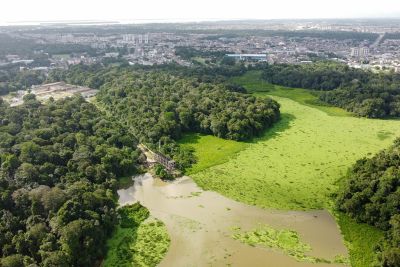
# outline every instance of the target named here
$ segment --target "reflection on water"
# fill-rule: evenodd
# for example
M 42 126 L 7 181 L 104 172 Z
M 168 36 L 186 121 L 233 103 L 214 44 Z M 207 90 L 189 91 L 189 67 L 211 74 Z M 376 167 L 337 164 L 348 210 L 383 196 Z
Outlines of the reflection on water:
M 118 190 L 120 206 L 138 201 L 148 208 L 153 216 L 163 221 L 167 227 L 171 240 L 170 250 L 159 266 L 164 266 L 266 266 L 344 266 L 332 264 L 316 264 L 305 262 L 299 262 L 277 250 L 248 246 L 231 238 L 233 228 L 238 227 L 246 231 L 254 228 L 261 224 L 266 224 L 277 229 L 289 229 L 297 231 L 300 235 L 303 242 L 310 244 L 313 249 L 308 255 L 321 258 L 332 259 L 337 255 L 348 255 L 334 218 L 326 211 L 312 211 L 308 212 L 294 211 L 279 211 L 263 209 L 233 201 L 214 192 L 201 190 L 189 177 L 184 177 L 170 183 L 166 183 L 158 179 L 154 179 L 149 173 L 135 177 L 135 183 L 131 188 Z

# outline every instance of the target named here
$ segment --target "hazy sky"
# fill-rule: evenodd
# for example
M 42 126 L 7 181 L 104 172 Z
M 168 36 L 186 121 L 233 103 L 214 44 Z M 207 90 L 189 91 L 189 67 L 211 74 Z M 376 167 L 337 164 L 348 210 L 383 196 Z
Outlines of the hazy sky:
M 339 18 L 362 17 L 400 17 L 400 0 L 309 0 L 178 0 L 145 0 L 141 1 L 133 0 L 0 0 L 0 22 L 31 21 L 80 20 L 132 20 L 151 19 L 162 20 L 166 19 L 179 20 L 231 19 L 266 19 L 289 18 Z

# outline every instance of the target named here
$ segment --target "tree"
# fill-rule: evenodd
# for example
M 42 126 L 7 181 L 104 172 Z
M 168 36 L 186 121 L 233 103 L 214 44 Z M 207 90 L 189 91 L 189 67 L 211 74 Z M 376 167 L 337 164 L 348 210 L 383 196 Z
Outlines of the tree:
M 19 254 L 15 254 L 15 255 L 8 256 L 1 259 L 1 266 L 6 267 L 24 267 L 24 260 L 23 256 Z
M 69 265 L 70 259 L 64 252 L 60 251 L 54 251 L 56 252 L 51 252 L 47 254 L 43 261 L 43 267 L 67 267 L 71 265 Z
M 36 167 L 30 163 L 25 163 L 25 162 L 20 165 L 16 171 L 15 176 L 14 176 L 16 184 L 20 186 L 26 184 L 33 184 L 37 182 L 38 182 L 39 177 L 39 173 Z
M 102 251 L 97 250 L 96 242 L 104 242 L 103 238 L 104 236 L 99 230 L 98 226 L 95 226 L 91 221 L 79 219 L 69 223 L 63 228 L 60 239 L 63 252 L 70 258 L 72 258 L 71 265 L 76 266 L 88 266 L 98 256 L 102 255 Z

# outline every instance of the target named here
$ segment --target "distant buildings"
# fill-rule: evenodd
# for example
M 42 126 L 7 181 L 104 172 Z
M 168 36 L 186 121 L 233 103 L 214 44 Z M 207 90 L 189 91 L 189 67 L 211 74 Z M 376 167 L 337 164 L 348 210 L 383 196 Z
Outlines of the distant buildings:
M 122 37 L 124 42 L 134 42 L 135 40 L 135 35 L 133 34 L 124 34 Z
M 124 43 L 139 44 L 148 44 L 149 42 L 149 34 L 141 34 L 137 35 L 131 34 L 123 34 L 122 36 L 122 40 Z
M 237 60 L 249 60 L 266 61 L 267 59 L 267 55 L 265 54 L 228 54 L 225 56 L 236 59 Z
M 400 38 L 394 34 L 390 35 L 382 33 L 400 32 L 397 26 L 392 24 L 392 29 L 387 28 L 387 25 L 360 26 L 346 23 L 338 25 L 327 22 L 298 22 L 286 24 L 250 24 L 217 25 L 223 29 L 263 29 L 292 31 L 299 30 L 319 31 L 324 30 L 333 31 L 340 35 L 340 31 L 353 32 L 375 32 L 380 34 L 379 38 L 371 37 L 366 39 L 349 37 L 345 39 L 341 38 L 325 38 L 321 35 L 292 37 L 298 35 L 278 35 L 265 36 L 256 34 L 252 35 L 243 35 L 239 34 L 231 36 L 222 34 L 207 33 L 206 29 L 214 29 L 215 25 L 211 27 L 199 24 L 189 26 L 205 31 L 200 33 L 185 33 L 162 31 L 140 32 L 133 32 L 127 29 L 124 33 L 115 32 L 95 33 L 91 31 L 83 32 L 75 32 L 72 28 L 70 33 L 60 33 L 45 30 L 39 31 L 14 31 L 7 33 L 14 38 L 24 40 L 33 40 L 37 43 L 49 45 L 56 44 L 79 44 L 93 48 L 90 52 L 85 50 L 80 52 L 53 54 L 45 49 L 33 52 L 49 59 L 50 65 L 38 66 L 36 61 L 34 65 L 25 55 L 8 54 L 0 58 L 0 66 L 16 64 L 25 69 L 33 69 L 38 67 L 59 68 L 66 68 L 70 65 L 81 64 L 93 64 L 101 61 L 105 58 L 123 58 L 132 64 L 147 65 L 156 65 L 174 62 L 184 66 L 190 66 L 194 64 L 192 59 L 183 58 L 175 52 L 177 47 L 187 47 L 206 52 L 219 52 L 237 60 L 258 62 L 265 61 L 269 63 L 304 64 L 316 59 L 337 60 L 352 65 L 369 65 L 373 68 L 380 66 L 385 69 L 398 69 L 400 64 Z M 205 64 L 216 64 L 206 56 L 203 58 Z
M 118 52 L 107 52 L 109 53 L 105 53 L 104 57 L 107 58 L 116 58 L 120 55 L 119 54 Z
M 46 84 L 40 85 L 36 85 L 32 86 L 30 93 L 35 94 L 39 101 L 46 101 L 51 98 L 55 100 L 73 96 L 75 94 L 80 94 L 85 98 L 89 98 L 94 96 L 97 94 L 98 90 L 93 89 L 86 87 L 67 84 L 63 82 L 57 82 L 55 83 Z M 8 100 L 11 106 L 17 106 L 23 104 L 23 96 L 27 94 L 29 91 L 17 91 L 12 98 Z
M 353 47 L 355 48 L 351 48 L 351 54 L 350 52 L 351 57 L 362 58 L 367 58 L 369 55 L 370 51 L 368 47 Z

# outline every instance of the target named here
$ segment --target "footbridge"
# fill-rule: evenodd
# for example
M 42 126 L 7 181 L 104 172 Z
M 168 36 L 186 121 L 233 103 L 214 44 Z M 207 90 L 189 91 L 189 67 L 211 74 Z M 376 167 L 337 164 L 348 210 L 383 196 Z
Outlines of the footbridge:
M 174 171 L 176 168 L 176 162 L 159 152 L 153 151 L 145 145 L 143 144 L 139 144 L 138 147 L 145 155 L 147 159 L 147 162 L 151 164 L 158 163 L 162 165 L 169 171 Z

